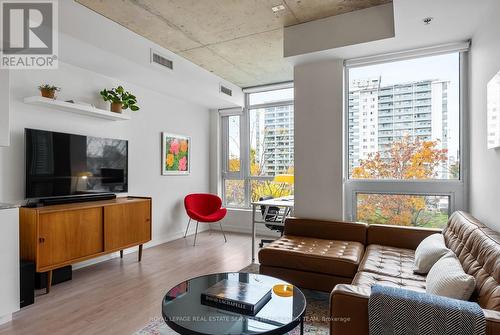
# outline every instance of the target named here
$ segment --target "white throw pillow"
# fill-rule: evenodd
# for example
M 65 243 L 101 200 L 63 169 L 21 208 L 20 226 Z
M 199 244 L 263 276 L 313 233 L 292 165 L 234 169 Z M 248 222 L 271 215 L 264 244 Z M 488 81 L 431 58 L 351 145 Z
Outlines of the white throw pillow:
M 447 254 L 451 250 L 446 247 L 443 235 L 438 233 L 430 235 L 426 238 L 420 243 L 415 251 L 415 268 L 414 272 L 422 274 L 428 273 L 434 264 L 442 257 Z
M 459 260 L 456 255 L 451 252 L 436 262 L 436 263 L 431 269 L 426 278 L 426 293 L 462 300 L 468 300 L 472 294 L 475 288 L 475 277 L 465 273 Z

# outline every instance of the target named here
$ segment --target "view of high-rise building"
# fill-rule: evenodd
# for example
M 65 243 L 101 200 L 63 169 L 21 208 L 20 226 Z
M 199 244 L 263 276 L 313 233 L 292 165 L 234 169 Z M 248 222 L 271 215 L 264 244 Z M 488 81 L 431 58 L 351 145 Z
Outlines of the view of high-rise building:
M 256 163 L 261 167 L 263 175 L 274 175 L 287 173 L 294 163 L 294 128 L 293 105 L 286 105 L 284 106 L 270 107 L 264 108 L 260 116 L 256 118 L 255 128 L 261 130 L 256 132 Z
M 448 119 L 448 90 L 450 83 L 442 80 L 432 79 L 387 85 L 381 85 L 381 77 L 365 78 L 350 81 L 349 98 L 349 169 L 359 166 L 360 161 L 367 159 L 369 155 L 378 152 L 383 156 L 385 152 L 391 148 L 392 143 L 400 140 L 407 136 L 412 140 L 418 139 L 422 141 L 437 141 L 439 149 L 445 149 L 449 158 L 441 164 L 436 176 L 441 179 L 449 179 L 449 166 L 455 162 L 457 153 L 448 149 L 449 134 Z

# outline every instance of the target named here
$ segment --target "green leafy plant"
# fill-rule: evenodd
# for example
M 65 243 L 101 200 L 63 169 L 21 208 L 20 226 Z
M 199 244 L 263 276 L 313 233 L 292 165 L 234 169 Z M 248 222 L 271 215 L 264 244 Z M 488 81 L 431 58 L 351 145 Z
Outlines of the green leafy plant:
M 105 89 L 100 92 L 100 94 L 104 100 L 104 101 L 108 101 L 112 103 L 121 103 L 124 110 L 129 108 L 133 111 L 137 111 L 140 109 L 137 105 L 137 98 L 132 94 L 125 90 L 122 86 L 118 86 L 117 88 L 113 88 L 109 90 Z
M 40 91 L 41 90 L 56 91 L 60 91 L 60 88 L 56 86 L 48 84 L 43 84 L 38 87 Z

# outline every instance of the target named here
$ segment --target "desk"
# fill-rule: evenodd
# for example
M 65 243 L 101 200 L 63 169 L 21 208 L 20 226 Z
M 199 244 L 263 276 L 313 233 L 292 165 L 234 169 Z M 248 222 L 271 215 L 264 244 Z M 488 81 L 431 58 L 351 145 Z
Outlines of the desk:
M 253 202 L 251 203 L 252 207 L 252 263 L 256 262 L 255 261 L 255 246 L 256 224 L 271 224 L 279 226 L 280 225 L 284 226 L 285 220 L 293 211 L 294 204 L 294 200 L 293 196 L 288 196 L 286 197 L 277 198 L 266 200 Z M 268 209 L 271 207 L 276 207 L 280 208 L 280 212 L 276 221 L 269 222 L 263 219 L 267 217 Z M 260 212 L 261 205 L 265 207 L 265 211 L 263 215 Z M 263 218 L 260 220 L 257 219 L 257 210 L 259 210 L 259 214 Z

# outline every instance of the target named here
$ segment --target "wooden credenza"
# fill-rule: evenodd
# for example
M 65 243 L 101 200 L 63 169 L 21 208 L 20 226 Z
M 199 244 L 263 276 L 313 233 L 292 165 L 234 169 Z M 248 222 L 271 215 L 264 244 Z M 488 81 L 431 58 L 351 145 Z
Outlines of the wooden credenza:
M 151 240 L 151 234 L 152 222 L 151 217 L 152 203 L 150 198 L 123 197 L 110 200 L 48 206 L 36 208 L 20 208 L 20 253 L 21 259 L 35 262 L 37 272 L 48 272 L 47 279 L 47 292 L 49 292 L 52 278 L 52 270 L 75 263 L 114 252 L 120 251 L 121 258 L 123 255 L 123 250 L 130 247 L 139 246 L 139 252 L 138 261 L 142 258 L 142 245 Z

